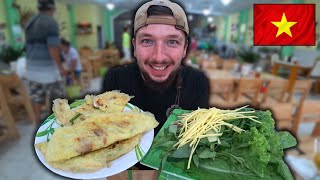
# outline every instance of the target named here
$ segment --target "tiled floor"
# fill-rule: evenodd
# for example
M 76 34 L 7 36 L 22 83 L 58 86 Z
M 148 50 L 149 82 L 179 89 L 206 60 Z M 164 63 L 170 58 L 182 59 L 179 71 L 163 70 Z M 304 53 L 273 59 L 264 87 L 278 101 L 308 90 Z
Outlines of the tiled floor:
M 34 148 L 33 144 L 36 127 L 27 121 L 21 121 L 17 123 L 19 132 L 21 136 L 18 140 L 8 140 L 0 144 L 0 180 L 39 180 L 37 179 L 46 180 L 53 180 L 68 179 L 57 175 L 46 169 L 38 160 L 34 152 Z M 101 83 L 101 79 L 98 78 L 93 80 L 88 92 L 99 92 Z M 301 126 L 299 130 L 299 134 L 309 134 L 314 124 L 306 123 Z M 312 96 L 313 99 L 320 99 L 320 95 L 316 96 Z

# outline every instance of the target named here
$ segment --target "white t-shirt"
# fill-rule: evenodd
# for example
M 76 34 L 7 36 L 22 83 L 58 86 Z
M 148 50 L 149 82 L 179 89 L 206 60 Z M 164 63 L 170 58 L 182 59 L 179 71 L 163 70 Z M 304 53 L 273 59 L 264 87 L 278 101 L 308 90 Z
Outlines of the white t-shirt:
M 70 47 L 68 52 L 66 53 L 62 52 L 62 55 L 65 60 L 67 65 L 69 66 L 67 67 L 70 67 L 72 63 L 72 60 L 76 60 L 76 63 L 75 70 L 80 71 L 82 70 L 82 67 L 79 54 L 78 53 L 73 47 Z

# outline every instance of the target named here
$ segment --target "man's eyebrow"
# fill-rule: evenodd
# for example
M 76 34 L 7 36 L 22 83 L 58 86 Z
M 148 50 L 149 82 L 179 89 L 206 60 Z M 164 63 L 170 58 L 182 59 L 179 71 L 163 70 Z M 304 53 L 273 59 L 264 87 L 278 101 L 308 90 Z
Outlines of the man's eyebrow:
M 169 38 L 173 38 L 181 40 L 182 39 L 184 38 L 178 35 L 174 34 L 172 35 L 168 35 Z
M 152 35 L 147 33 L 144 33 L 140 34 L 137 36 L 138 38 L 147 37 L 152 37 Z

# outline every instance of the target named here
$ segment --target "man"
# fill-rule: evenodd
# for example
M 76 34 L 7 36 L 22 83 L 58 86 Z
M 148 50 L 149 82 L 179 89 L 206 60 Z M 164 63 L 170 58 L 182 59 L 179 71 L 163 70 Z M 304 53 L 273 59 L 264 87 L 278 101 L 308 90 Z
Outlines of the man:
M 26 81 L 31 98 L 33 102 L 33 105 L 37 122 L 40 123 L 41 106 L 44 105 L 46 97 L 55 98 L 60 97 L 64 95 L 64 85 L 61 76 L 65 74 L 60 57 L 59 44 L 60 44 L 58 23 L 54 20 L 53 15 L 55 11 L 55 4 L 54 0 L 38 0 L 38 7 L 39 13 L 35 16 L 31 18 L 26 27 L 26 57 L 27 61 L 26 72 Z
M 137 62 L 110 70 L 106 75 L 103 84 L 103 91 L 119 90 L 135 97 L 130 101 L 143 110 L 153 113 L 160 124 L 155 130 L 155 134 L 158 132 L 166 120 L 168 112 L 174 107 L 180 106 L 183 109 L 197 109 L 198 107 L 207 108 L 209 99 L 209 89 L 208 80 L 202 72 L 180 65 L 187 54 L 189 31 L 188 24 L 185 12 L 178 4 L 165 0 L 154 0 L 144 4 L 137 10 L 134 21 L 134 37 L 132 41 L 134 52 Z
M 123 62 L 130 62 L 131 60 L 131 55 L 130 44 L 131 38 L 129 32 L 128 33 L 129 28 L 127 26 L 126 28 L 125 26 L 124 31 L 122 35 L 122 45 L 124 56 L 123 60 L 125 61 Z
M 81 74 L 82 68 L 80 57 L 76 49 L 70 46 L 70 42 L 64 39 L 61 39 L 61 45 L 62 55 L 65 61 L 68 66 L 68 72 L 74 77 L 77 82 L 75 83 L 79 83 L 79 79 Z

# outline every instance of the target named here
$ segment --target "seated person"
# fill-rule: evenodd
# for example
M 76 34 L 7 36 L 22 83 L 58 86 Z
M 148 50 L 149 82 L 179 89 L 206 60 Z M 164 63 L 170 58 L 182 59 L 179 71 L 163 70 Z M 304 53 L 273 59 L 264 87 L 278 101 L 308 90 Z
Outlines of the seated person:
M 61 39 L 61 43 L 62 55 L 64 60 L 68 67 L 68 70 L 69 74 L 72 74 L 77 82 L 79 82 L 80 77 L 82 69 L 82 67 L 80 57 L 76 49 L 70 46 L 70 44 L 67 40 L 63 39 Z M 68 85 L 68 82 L 67 83 Z

